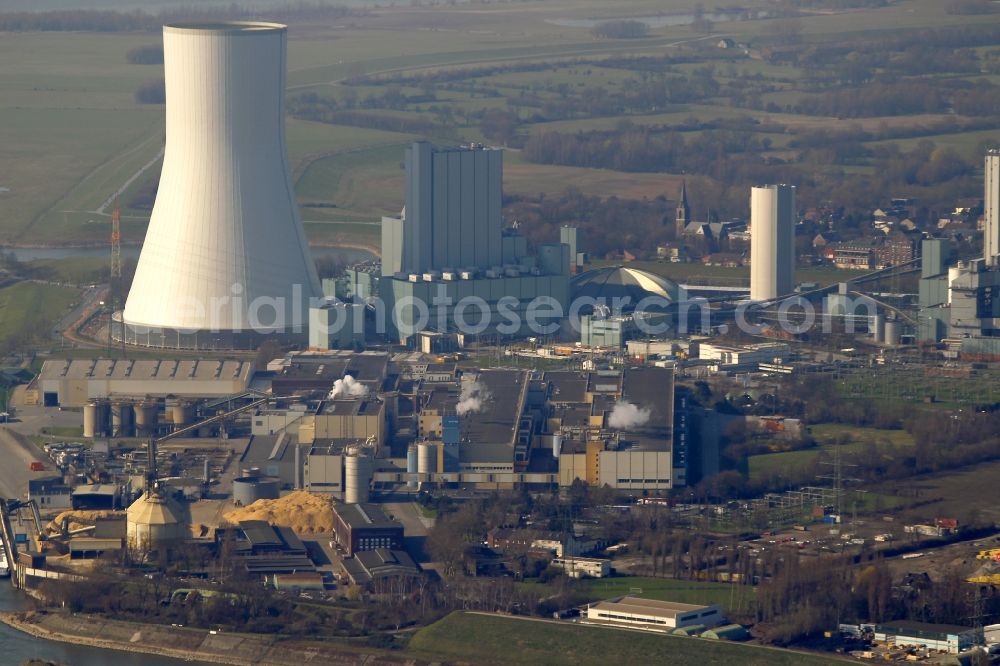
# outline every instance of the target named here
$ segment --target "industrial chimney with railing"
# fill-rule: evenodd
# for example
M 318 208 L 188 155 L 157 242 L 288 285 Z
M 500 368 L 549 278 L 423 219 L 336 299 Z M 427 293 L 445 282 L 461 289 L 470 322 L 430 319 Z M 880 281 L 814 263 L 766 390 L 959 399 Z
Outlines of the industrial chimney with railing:
M 166 100 L 166 148 L 154 209 L 123 314 L 118 313 L 114 327 L 131 344 L 154 347 L 212 349 L 254 348 L 269 335 L 307 339 L 309 299 L 322 293 L 296 205 L 286 154 L 284 107 L 287 39 L 284 25 L 258 22 L 169 24 L 163 28 Z

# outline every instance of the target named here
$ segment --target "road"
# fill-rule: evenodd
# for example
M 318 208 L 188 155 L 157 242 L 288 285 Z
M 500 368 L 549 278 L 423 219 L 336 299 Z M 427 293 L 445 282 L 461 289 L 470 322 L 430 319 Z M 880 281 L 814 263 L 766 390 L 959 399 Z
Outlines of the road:
M 53 464 L 51 460 L 47 460 L 43 453 L 28 442 L 21 436 L 8 429 L 6 425 L 0 425 L 0 458 L 2 462 L 0 466 L 0 497 L 9 498 L 22 498 L 26 496 L 28 480 L 32 478 L 39 478 L 52 475 Z M 29 468 L 33 461 L 43 462 L 47 467 L 47 471 L 41 472 L 31 472 Z

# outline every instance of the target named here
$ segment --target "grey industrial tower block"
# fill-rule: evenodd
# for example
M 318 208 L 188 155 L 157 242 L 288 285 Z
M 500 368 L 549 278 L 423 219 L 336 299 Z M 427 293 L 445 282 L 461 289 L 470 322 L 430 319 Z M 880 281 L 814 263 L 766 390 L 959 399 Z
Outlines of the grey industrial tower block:
M 405 153 L 406 179 L 406 206 L 403 217 L 401 247 L 389 246 L 402 254 L 399 269 L 406 273 L 422 273 L 426 271 L 468 267 L 485 269 L 502 264 L 501 244 L 502 224 L 502 151 L 475 146 L 470 148 L 440 148 L 426 142 L 416 142 Z

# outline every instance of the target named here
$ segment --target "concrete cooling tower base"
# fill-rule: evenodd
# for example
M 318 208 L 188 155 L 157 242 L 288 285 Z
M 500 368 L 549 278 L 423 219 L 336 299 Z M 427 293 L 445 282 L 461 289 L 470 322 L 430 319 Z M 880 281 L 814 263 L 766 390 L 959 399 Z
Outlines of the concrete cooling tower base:
M 273 340 L 283 345 L 308 345 L 308 333 L 282 332 L 268 333 L 253 331 L 226 330 L 222 331 L 190 330 L 144 327 L 126 323 L 124 327 L 126 344 L 130 346 L 162 349 L 220 351 L 235 350 L 256 350 L 262 343 Z M 117 343 L 122 343 L 122 311 L 113 314 L 111 337 Z

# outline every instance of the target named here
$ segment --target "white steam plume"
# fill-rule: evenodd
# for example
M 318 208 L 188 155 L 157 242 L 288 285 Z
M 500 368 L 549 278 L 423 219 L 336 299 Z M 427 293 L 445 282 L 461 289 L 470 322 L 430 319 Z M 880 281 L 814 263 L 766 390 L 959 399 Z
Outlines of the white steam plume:
M 357 381 L 350 375 L 345 375 L 343 379 L 336 380 L 327 398 L 331 400 L 341 397 L 362 397 L 368 394 L 368 388 L 363 384 Z
M 481 411 L 484 402 L 488 400 L 492 397 L 485 385 L 477 380 L 472 382 L 463 382 L 458 404 L 456 407 L 456 413 L 460 416 Z
M 623 401 L 619 401 L 615 405 L 608 418 L 608 424 L 611 428 L 620 429 L 627 429 L 644 425 L 648 422 L 651 416 L 651 411 L 647 408 L 640 408 L 633 404 Z

